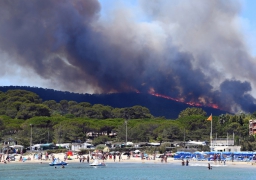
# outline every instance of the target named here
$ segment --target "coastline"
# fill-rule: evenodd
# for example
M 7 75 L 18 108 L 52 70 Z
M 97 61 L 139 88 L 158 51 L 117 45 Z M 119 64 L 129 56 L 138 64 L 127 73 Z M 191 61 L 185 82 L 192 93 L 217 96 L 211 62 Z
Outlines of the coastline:
M 155 160 L 151 159 L 142 159 L 139 157 L 130 157 L 130 159 L 127 159 L 127 156 L 122 156 L 122 157 L 119 162 L 119 158 L 117 157 L 115 161 L 112 159 L 108 159 L 103 161 L 107 164 L 111 163 L 136 163 L 157 164 L 173 164 L 178 166 L 179 164 L 181 167 L 181 160 L 174 160 L 173 158 L 169 158 L 168 157 L 167 162 L 161 162 L 161 158 L 156 158 Z M 224 162 L 203 161 L 189 160 L 189 166 L 203 166 L 207 167 L 209 162 L 211 166 L 220 166 L 237 167 L 241 168 L 252 167 L 256 166 L 256 162 L 241 162 L 237 161 L 233 162 L 227 160 L 224 166 Z M 43 159 L 42 160 L 38 159 L 33 159 L 33 155 L 31 155 L 21 156 L 25 159 L 31 158 L 31 160 L 19 161 L 20 155 L 16 156 L 15 161 L 11 161 L 6 163 L 9 164 L 29 164 L 33 163 L 36 164 L 48 164 L 52 161 Z M 84 164 L 88 164 L 86 160 L 84 162 L 80 162 L 79 157 L 78 159 L 76 155 L 75 156 L 71 156 L 71 160 L 66 160 L 65 162 L 69 164 L 79 163 Z M 54 154 L 54 158 L 58 158 L 62 161 L 64 161 L 64 158 L 65 154 L 64 153 L 60 153 L 58 154 Z M 90 159 L 89 163 L 92 163 L 93 161 L 94 160 Z M 87 154 L 83 155 L 81 155 L 86 157 L 89 155 Z M 1 164 L 4 164 L 2 160 Z

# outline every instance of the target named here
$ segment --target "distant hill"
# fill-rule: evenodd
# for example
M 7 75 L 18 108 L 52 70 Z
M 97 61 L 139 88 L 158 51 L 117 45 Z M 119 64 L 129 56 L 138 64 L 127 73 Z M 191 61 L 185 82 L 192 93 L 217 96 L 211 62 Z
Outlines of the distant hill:
M 102 94 L 83 94 L 75 93 L 64 91 L 58 91 L 51 89 L 47 89 L 35 87 L 21 86 L 0 86 L 0 91 L 5 92 L 9 90 L 20 89 L 29 91 L 33 92 L 37 94 L 41 97 L 43 101 L 50 100 L 54 100 L 57 102 L 64 100 L 80 102 L 88 102 L 92 104 L 100 104 L 107 105 L 118 108 L 129 107 L 136 105 L 140 105 L 146 107 L 150 110 L 151 114 L 155 116 L 155 117 L 159 117 L 163 116 L 169 119 L 176 119 L 181 111 L 189 107 L 194 107 L 187 104 L 159 97 L 153 96 L 149 94 L 131 93 L 124 93 Z M 209 114 L 211 113 L 215 116 L 226 113 L 228 112 L 208 107 L 200 107 Z

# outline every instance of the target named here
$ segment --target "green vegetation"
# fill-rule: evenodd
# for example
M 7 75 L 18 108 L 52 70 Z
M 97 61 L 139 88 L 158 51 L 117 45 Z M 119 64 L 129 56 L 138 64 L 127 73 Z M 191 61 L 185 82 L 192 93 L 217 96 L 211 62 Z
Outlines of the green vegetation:
M 124 108 L 115 108 L 98 104 L 92 105 L 87 102 L 78 103 L 74 101 L 69 101 L 63 100 L 58 103 L 52 100 L 43 102 L 37 94 L 23 90 L 10 90 L 5 93 L 0 92 L 0 137 L 1 141 L 6 141 L 13 140 L 25 146 L 29 146 L 30 142 L 31 129 L 33 132 L 33 144 L 40 143 L 55 142 L 53 143 L 84 142 L 87 138 L 92 138 L 95 146 L 110 140 L 118 142 L 125 142 L 126 138 L 126 125 L 125 121 L 127 121 L 127 140 L 134 142 L 164 142 L 183 141 L 185 136 L 185 141 L 194 140 L 209 141 L 210 127 L 211 122 L 206 120 L 207 118 L 206 112 L 199 108 L 188 108 L 180 112 L 179 118 L 175 120 L 170 120 L 159 117 L 153 117 L 147 108 L 140 106 L 136 106 Z M 237 114 L 237 115 L 225 114 L 218 116 L 213 116 L 213 134 L 217 134 L 219 138 L 226 138 L 227 134 L 235 134 L 235 145 L 242 145 L 242 150 L 256 150 L 255 136 L 249 136 L 248 127 L 249 120 L 256 117 L 256 113 L 250 114 Z M 116 136 L 112 135 L 116 132 Z

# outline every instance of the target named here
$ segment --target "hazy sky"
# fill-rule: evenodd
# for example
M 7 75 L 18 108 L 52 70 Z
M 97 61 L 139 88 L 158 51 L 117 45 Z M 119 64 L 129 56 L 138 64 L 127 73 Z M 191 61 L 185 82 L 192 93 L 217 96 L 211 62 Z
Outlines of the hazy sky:
M 87 93 L 132 92 L 144 92 L 164 94 L 188 102 L 197 102 L 205 105 L 216 104 L 221 108 L 236 111 L 243 109 L 252 111 L 256 106 L 256 84 L 255 80 L 256 72 L 255 64 L 256 50 L 256 1 L 252 0 L 147 0 L 74 0 L 54 1 L 50 0 L 38 1 L 27 0 L 21 1 L 12 0 L 8 1 L 1 0 L 0 5 L 0 85 L 34 86 L 59 90 Z

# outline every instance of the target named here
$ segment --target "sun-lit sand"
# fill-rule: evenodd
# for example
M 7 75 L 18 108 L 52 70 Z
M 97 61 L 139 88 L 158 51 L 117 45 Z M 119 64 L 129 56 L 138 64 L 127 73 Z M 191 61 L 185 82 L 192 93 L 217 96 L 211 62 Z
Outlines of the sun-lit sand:
M 141 157 L 133 157 L 131 156 L 128 160 L 126 155 L 122 155 L 120 161 L 118 155 L 115 160 L 115 162 L 112 156 L 112 159 L 108 158 L 108 159 L 103 161 L 106 163 L 151 163 L 174 164 L 181 165 L 181 160 L 174 160 L 173 158 L 169 158 L 167 159 L 167 163 L 163 162 L 161 162 L 161 158 L 157 158 L 153 161 L 153 156 L 148 156 L 151 157 L 147 160 L 148 159 L 141 159 Z M 15 161 L 11 161 L 6 164 L 19 163 L 38 163 L 47 164 L 51 162 L 51 160 L 46 160 L 45 161 L 44 154 L 42 160 L 33 158 L 33 154 L 29 154 L 29 155 L 22 156 L 23 159 L 27 159 L 24 161 L 20 161 L 20 155 L 15 156 Z M 202 161 L 190 160 L 189 163 L 190 166 L 207 166 L 209 162 L 213 167 L 216 166 L 224 166 L 224 164 L 224 162 L 220 163 L 221 162 L 206 161 Z M 247 167 L 256 166 L 256 162 L 235 162 L 227 161 L 225 164 L 226 166 L 239 167 Z M 77 155 L 72 155 L 74 156 L 70 156 L 71 160 L 66 160 L 66 162 L 70 164 L 75 163 L 80 163 L 79 157 L 81 156 Z M 60 153 L 58 154 L 53 154 L 55 158 L 59 158 L 61 161 L 65 161 L 64 160 L 65 153 Z M 94 161 L 90 157 L 90 163 Z M 81 155 L 86 157 L 89 155 L 87 154 L 83 155 Z M 86 159 L 85 161 L 81 163 L 87 163 Z M 30 158 L 32 160 L 27 160 Z M 49 156 L 50 158 L 51 159 L 51 156 Z

